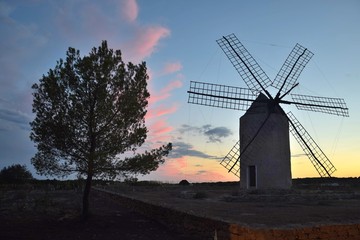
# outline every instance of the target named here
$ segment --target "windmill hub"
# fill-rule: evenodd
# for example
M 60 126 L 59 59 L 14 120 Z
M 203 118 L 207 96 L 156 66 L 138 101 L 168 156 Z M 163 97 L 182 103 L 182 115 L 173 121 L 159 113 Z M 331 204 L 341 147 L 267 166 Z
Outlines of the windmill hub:
M 254 113 L 274 113 L 285 114 L 284 112 L 279 105 L 280 101 L 279 99 L 272 99 L 274 98 L 269 99 L 265 94 L 261 93 L 260 92 L 257 98 L 256 98 L 247 111 L 249 114 Z

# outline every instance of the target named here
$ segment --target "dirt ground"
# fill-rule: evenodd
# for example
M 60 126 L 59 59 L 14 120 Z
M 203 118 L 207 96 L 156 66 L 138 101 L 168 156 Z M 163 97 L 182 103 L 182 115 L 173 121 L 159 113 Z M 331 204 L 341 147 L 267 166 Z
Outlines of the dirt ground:
M 333 187 L 324 187 L 316 189 L 299 189 L 284 191 L 239 191 L 237 186 L 231 185 L 206 185 L 201 184 L 190 186 L 162 185 L 150 187 L 138 186 L 130 188 L 123 185 L 116 185 L 105 187 L 115 192 L 118 192 L 126 196 L 166 207 L 172 208 L 203 217 L 207 217 L 224 221 L 257 228 L 271 228 L 275 227 L 288 228 L 303 226 L 310 226 L 327 224 L 341 224 L 360 223 L 360 191 L 339 186 Z
M 337 185 L 312 188 L 301 188 L 285 191 L 239 191 L 238 186 L 233 184 L 196 184 L 188 186 L 182 186 L 174 184 L 135 185 L 121 184 L 112 184 L 104 186 L 96 186 L 119 193 L 124 196 L 137 199 L 154 204 L 183 211 L 194 215 L 211 218 L 256 228 L 288 228 L 319 225 L 360 223 L 360 189 L 358 185 L 354 189 Z M 104 240 L 127 239 L 137 240 L 146 239 L 162 240 L 163 239 L 172 240 L 196 239 L 196 237 L 172 230 L 156 221 L 130 209 L 116 201 L 105 197 L 100 192 L 92 191 L 91 196 L 91 215 L 88 221 L 84 222 L 80 220 L 81 200 L 81 190 L 37 190 L 29 189 L 7 190 L 0 189 L 0 239 L 8 240 L 35 239 L 50 239 L 54 240 L 67 239 L 100 239 Z
M 7 240 L 29 240 L 33 239 L 40 240 L 44 239 L 59 240 L 81 239 L 94 240 L 114 240 L 118 239 L 125 240 L 152 240 L 174 240 L 197 239 L 183 233 L 175 232 L 170 230 L 165 226 L 138 213 L 132 211 L 110 199 L 103 198 L 102 196 L 93 192 L 91 198 L 91 215 L 88 221 L 84 222 L 79 217 L 80 209 L 80 193 L 74 193 L 74 191 L 64 191 L 42 192 L 17 190 L 13 191 L 1 192 L 0 219 L 0 239 Z

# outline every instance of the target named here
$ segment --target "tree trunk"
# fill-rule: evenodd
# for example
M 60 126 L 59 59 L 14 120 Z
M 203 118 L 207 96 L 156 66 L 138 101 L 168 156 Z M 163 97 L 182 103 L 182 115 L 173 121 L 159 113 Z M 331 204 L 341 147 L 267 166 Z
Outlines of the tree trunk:
M 92 174 L 88 174 L 86 181 L 86 182 L 83 195 L 83 201 L 82 216 L 85 221 L 88 218 L 89 214 L 89 197 L 91 188 L 92 178 Z

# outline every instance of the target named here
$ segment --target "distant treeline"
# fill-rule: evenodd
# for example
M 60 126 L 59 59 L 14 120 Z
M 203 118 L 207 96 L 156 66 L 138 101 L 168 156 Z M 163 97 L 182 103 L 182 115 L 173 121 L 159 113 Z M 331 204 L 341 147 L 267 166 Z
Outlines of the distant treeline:
M 344 188 L 348 187 L 355 188 L 360 188 L 360 177 L 337 178 L 333 177 L 331 178 L 300 178 L 294 179 L 292 180 L 294 189 L 295 188 L 309 188 L 313 187 L 313 188 L 317 187 L 321 187 L 322 189 L 327 188 Z
M 82 189 L 86 181 L 82 179 L 71 180 L 67 180 L 47 179 L 43 180 L 35 179 L 27 179 L 29 180 L 19 183 L 0 183 L 0 188 L 30 188 L 50 190 L 71 190 Z M 347 187 L 356 188 L 360 188 L 360 177 L 353 177 L 349 178 L 301 178 L 293 179 L 293 188 L 300 189 L 304 188 L 311 189 L 315 189 L 322 188 L 320 189 L 333 188 L 342 188 Z M 93 186 L 102 186 L 115 184 L 120 183 L 133 186 L 149 186 L 172 185 L 176 185 L 180 184 L 157 181 L 126 181 L 122 182 L 118 181 L 100 180 L 93 180 Z M 233 186 L 235 187 L 239 186 L 239 181 L 230 181 L 228 182 L 213 182 L 191 183 L 188 184 L 192 185 L 202 186 L 217 187 L 229 187 Z

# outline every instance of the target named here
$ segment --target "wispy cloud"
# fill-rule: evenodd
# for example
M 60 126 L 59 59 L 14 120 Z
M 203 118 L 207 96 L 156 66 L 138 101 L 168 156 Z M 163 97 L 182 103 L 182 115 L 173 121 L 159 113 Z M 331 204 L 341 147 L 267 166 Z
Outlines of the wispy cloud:
M 160 75 L 166 75 L 171 74 L 177 72 L 181 70 L 183 66 L 182 65 L 180 62 L 168 62 L 170 63 L 166 63 L 163 69 L 161 70 Z
M 222 138 L 223 139 L 232 135 L 233 134 L 231 130 L 229 128 L 221 126 L 222 127 L 211 127 L 213 126 L 208 124 L 200 127 L 192 126 L 185 124 L 184 124 L 177 130 L 181 133 L 191 133 L 195 135 L 199 134 L 204 136 L 208 138 L 208 142 L 222 142 Z
M 203 133 L 205 134 L 203 135 L 207 136 L 210 142 L 221 142 L 221 139 L 224 138 L 228 137 L 228 136 L 232 135 L 232 131 L 228 128 L 224 127 L 214 127 L 216 128 L 211 128 Z
M 291 158 L 297 158 L 307 156 L 307 154 L 303 153 L 299 153 L 297 154 L 293 154 L 292 153 Z
M 136 0 L 124 0 L 120 1 L 119 9 L 122 16 L 126 21 L 133 22 L 137 19 L 138 13 L 138 6 Z
M 147 125 L 149 129 L 148 140 L 153 142 L 166 141 L 170 141 L 171 137 L 170 133 L 175 129 L 168 122 L 168 116 L 176 112 L 179 108 L 179 104 L 175 102 L 165 102 L 164 100 L 168 99 L 171 95 L 174 90 L 182 86 L 182 82 L 178 80 L 171 81 L 164 87 L 158 91 L 157 91 L 152 88 L 151 87 L 150 94 L 148 111 L 146 117 Z M 152 82 L 152 77 L 149 81 Z
M 36 14 L 40 12 L 43 15 L 25 22 L 11 14 L 16 11 L 20 16 L 23 9 L 22 2 L 18 3 L 0 1 L 0 19 L 2 38 L 0 46 L 0 86 L 0 94 L 3 101 L 11 102 L 11 104 L 0 103 L 0 130 L 4 139 L 10 130 L 19 129 L 30 130 L 31 112 L 31 84 L 56 63 L 57 58 L 64 56 L 66 48 L 70 46 L 81 50 L 81 54 L 87 54 L 91 47 L 98 46 L 102 40 L 107 40 L 110 48 L 121 50 L 124 62 L 132 61 L 136 64 L 152 57 L 154 53 L 161 50 L 161 42 L 171 35 L 171 30 L 166 26 L 152 22 L 139 22 L 140 9 L 136 0 L 104 1 L 100 3 L 96 1 L 87 2 L 81 1 L 63 0 L 44 3 L 47 12 L 39 11 L 32 4 L 25 5 Z M 181 73 L 182 66 L 179 61 L 174 60 L 170 61 L 164 60 L 161 79 L 162 83 L 157 83 L 158 79 L 154 79 L 150 67 L 148 71 L 151 78 L 148 87 L 151 94 L 146 121 L 149 130 L 147 142 L 149 148 L 154 148 L 156 144 L 168 143 L 172 138 L 171 134 L 175 129 L 170 123 L 169 116 L 177 111 L 180 104 L 169 101 L 175 90 L 182 87 L 184 77 Z M 33 145 L 27 137 L 28 145 Z M 176 73 L 167 78 L 163 76 Z M 159 72 L 155 75 L 160 76 Z
M 152 55 L 155 51 L 158 45 L 160 40 L 170 35 L 170 29 L 160 26 L 145 26 L 139 28 L 134 36 L 125 46 L 127 51 L 133 60 L 134 61 L 139 61 L 144 59 Z
M 21 129 L 26 130 L 30 130 L 30 126 L 29 123 L 31 120 L 30 116 L 27 114 L 18 110 L 4 109 L 0 109 L 0 120 L 6 121 L 10 123 L 10 125 L 8 124 L 7 126 L 16 126 Z M 6 128 L 9 129 L 9 127 Z M 3 130 L 5 129 L 4 127 Z
M 203 158 L 212 159 L 221 159 L 221 157 L 210 155 L 206 153 L 193 149 L 193 146 L 190 144 L 182 142 L 174 142 L 173 145 L 173 149 L 170 154 L 170 157 L 173 158 L 180 158 L 186 156 Z
M 149 110 L 146 116 L 146 119 L 150 119 L 149 120 L 153 118 L 160 117 L 166 115 L 171 114 L 177 111 L 178 109 L 178 104 L 175 103 L 169 106 L 165 105 L 161 105 L 153 109 L 149 109 Z
M 167 27 L 151 23 L 144 24 L 137 21 L 139 12 L 139 8 L 136 0 L 107 1 L 100 4 L 93 3 L 83 4 L 83 2 L 76 2 L 67 0 L 60 2 L 56 2 L 52 5 L 56 8 L 54 19 L 62 38 L 66 40 L 71 40 L 72 43 L 88 41 L 88 39 L 97 44 L 102 40 L 108 40 L 110 46 L 114 46 L 114 48 L 121 49 L 127 61 L 138 62 L 150 57 L 156 50 L 161 40 L 169 36 L 171 31 Z M 76 45 L 72 47 L 78 48 Z
M 213 160 L 207 161 L 206 167 L 202 168 L 199 164 L 193 164 L 198 161 L 184 155 L 184 157 L 176 158 L 175 159 L 171 158 L 166 161 L 157 171 L 151 174 L 145 178 L 161 179 L 168 180 L 172 182 L 178 182 L 183 179 L 186 179 L 191 182 L 208 182 L 217 181 L 220 179 L 225 180 L 232 181 L 236 180 L 232 174 L 228 174 L 227 172 L 217 161 Z M 194 165 L 199 165 L 195 168 Z
M 169 126 L 167 122 L 163 119 L 158 119 L 158 120 L 152 123 L 149 128 L 150 129 L 150 133 L 153 133 L 151 134 L 157 136 L 161 135 L 166 134 L 172 131 L 173 129 L 173 127 Z
M 159 91 L 157 92 L 154 91 L 152 95 L 150 97 L 149 102 L 150 104 L 154 104 L 158 102 L 166 99 L 170 97 L 171 96 L 171 92 L 176 89 L 182 87 L 183 83 L 181 80 L 177 79 L 170 81 L 166 86 Z
M 38 25 L 31 23 L 22 23 L 11 17 L 12 13 L 16 8 L 4 2 L 0 2 L 0 22 L 1 26 L 0 63 L 0 86 L 1 84 L 0 93 L 2 97 L 9 95 L 10 92 L 13 98 L 15 91 L 21 90 L 18 83 L 28 75 L 22 72 L 25 62 L 28 58 L 32 58 L 32 54 L 40 47 L 47 43 L 48 41 L 47 37 L 42 33 Z

